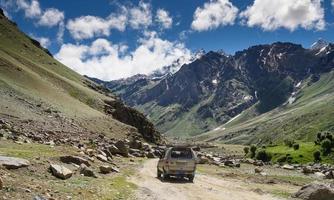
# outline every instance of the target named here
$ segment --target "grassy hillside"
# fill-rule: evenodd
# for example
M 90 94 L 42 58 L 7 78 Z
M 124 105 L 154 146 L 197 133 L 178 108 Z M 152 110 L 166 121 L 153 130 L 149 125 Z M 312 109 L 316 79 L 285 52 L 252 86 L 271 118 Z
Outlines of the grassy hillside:
M 319 80 L 314 83 L 310 78 L 302 82 L 301 87 L 295 96 L 295 101 L 291 104 L 288 103 L 262 115 L 258 115 L 255 111 L 256 105 L 244 111 L 236 118 L 232 121 L 214 130 L 197 137 L 198 140 L 219 141 L 229 143 L 254 144 L 263 143 L 282 143 L 286 139 L 293 139 L 303 141 L 314 141 L 316 134 L 322 131 L 334 131 L 334 73 L 332 70 L 331 72 L 322 74 Z
M 130 134 L 136 132 L 133 127 L 120 122 L 105 114 L 105 101 L 111 102 L 115 100 L 111 94 L 105 95 L 96 84 L 73 71 L 53 58 L 46 49 L 42 48 L 38 42 L 30 38 L 20 31 L 15 24 L 11 22 L 4 16 L 0 14 L 0 117 L 12 122 L 22 129 L 31 129 L 31 131 L 50 131 L 50 130 L 67 133 L 81 133 L 86 134 L 95 133 L 99 134 L 102 133 L 109 136 L 119 138 L 125 138 Z M 33 123 L 25 123 L 30 120 Z

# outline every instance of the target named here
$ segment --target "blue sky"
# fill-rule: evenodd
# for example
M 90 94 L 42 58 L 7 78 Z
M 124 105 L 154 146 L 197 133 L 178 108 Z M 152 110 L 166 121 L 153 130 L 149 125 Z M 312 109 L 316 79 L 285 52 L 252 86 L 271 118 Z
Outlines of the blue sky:
M 9 17 L 18 24 L 21 30 L 38 40 L 52 52 L 58 60 L 62 62 L 79 73 L 107 80 L 117 79 L 140 73 L 146 74 L 172 63 L 179 58 L 184 63 L 189 62 L 192 53 L 199 49 L 212 50 L 223 50 L 230 54 L 253 45 L 271 43 L 278 41 L 286 41 L 301 44 L 307 48 L 320 37 L 330 42 L 334 40 L 334 14 L 333 10 L 334 0 L 188 0 L 93 0 L 72 1 L 64 0 L 51 1 L 45 0 L 0 0 L 1 6 Z

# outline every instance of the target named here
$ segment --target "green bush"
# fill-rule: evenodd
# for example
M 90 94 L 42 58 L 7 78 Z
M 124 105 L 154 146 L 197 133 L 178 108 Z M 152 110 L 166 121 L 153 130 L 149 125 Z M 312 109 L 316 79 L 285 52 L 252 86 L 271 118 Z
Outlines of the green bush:
M 293 140 L 287 139 L 285 141 L 284 139 L 284 144 L 289 147 L 291 148 L 293 146 L 294 142 Z
M 317 162 L 321 161 L 321 155 L 320 151 L 316 151 L 313 153 L 314 161 Z
M 326 140 L 322 141 L 321 145 L 322 151 L 324 155 L 328 155 L 331 151 L 332 147 L 332 142 L 328 139 L 324 139 Z
M 300 145 L 296 143 L 294 144 L 293 145 L 294 150 L 298 150 L 300 146 L 298 146 Z
M 259 150 L 261 151 L 257 152 L 256 157 L 257 160 L 262 160 L 264 162 L 269 162 L 272 158 L 272 156 L 269 152 L 268 154 L 265 150 Z
M 243 149 L 246 156 L 249 152 L 249 147 L 244 147 L 244 149 Z
M 251 156 L 251 158 L 254 158 L 256 153 L 257 147 L 254 145 L 253 144 L 250 148 Z

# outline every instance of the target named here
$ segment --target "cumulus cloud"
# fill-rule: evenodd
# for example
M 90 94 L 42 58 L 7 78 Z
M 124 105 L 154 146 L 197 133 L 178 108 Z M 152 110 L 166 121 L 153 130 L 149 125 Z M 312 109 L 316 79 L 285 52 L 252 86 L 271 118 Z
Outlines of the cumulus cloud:
M 212 0 L 209 2 L 205 3 L 203 7 L 198 7 L 195 12 L 191 26 L 193 30 L 200 31 L 204 31 L 212 29 L 214 29 L 220 26 L 233 25 L 237 16 L 238 12 L 238 8 L 233 5 L 229 0 Z
M 57 9 L 53 8 L 49 8 L 42 14 L 38 22 L 39 25 L 46 26 L 50 27 L 55 26 L 64 21 L 64 12 L 62 12 Z
M 16 5 L 17 3 L 18 8 L 24 10 L 25 16 L 29 18 L 33 18 L 38 17 L 41 15 L 42 11 L 40 7 L 39 2 L 36 0 L 32 0 L 31 2 L 24 0 L 16 0 Z
M 71 20 L 67 23 L 66 27 L 70 32 L 73 38 L 74 38 L 78 40 L 91 38 L 95 36 L 108 36 L 110 35 L 111 29 L 116 29 L 122 31 L 124 31 L 126 26 L 127 16 L 123 14 L 117 15 L 112 14 L 106 19 L 100 18 L 102 17 L 90 16 L 84 16 Z
M 39 41 L 41 45 L 45 48 L 48 48 L 51 44 L 51 42 L 49 38 L 45 37 L 33 37 L 38 41 Z
M 253 4 L 240 14 L 241 18 L 243 19 L 243 23 L 250 27 L 257 26 L 270 31 L 275 30 L 279 28 L 284 28 L 293 31 L 300 27 L 306 29 L 310 29 L 323 30 L 325 27 L 324 13 L 324 9 L 322 6 L 322 0 L 293 0 L 295 1 L 287 0 L 274 1 L 272 0 L 255 0 Z
M 149 3 L 146 3 L 142 1 L 140 1 L 139 4 L 139 6 L 135 7 L 129 9 L 130 18 L 129 20 L 130 26 L 134 29 L 146 28 L 147 27 L 152 24 L 152 18 L 151 7 Z
M 160 23 L 163 28 L 167 29 L 172 27 L 173 19 L 172 19 L 167 11 L 163 9 L 158 9 L 156 14 L 156 18 L 155 20 L 159 23 Z
M 114 44 L 105 39 L 98 39 L 89 45 L 63 44 L 60 50 L 54 57 L 69 67 L 81 74 L 99 78 L 105 80 L 112 80 L 131 76 L 139 73 L 142 74 L 147 74 L 155 70 L 160 69 L 164 66 L 170 65 L 177 59 L 181 57 L 183 58 L 183 63 L 189 61 L 191 57 L 191 53 L 181 42 L 173 42 L 159 38 L 156 32 L 145 32 L 144 36 L 138 41 L 139 43 L 137 47 L 133 51 L 127 52 L 126 51 L 128 47 L 126 45 Z

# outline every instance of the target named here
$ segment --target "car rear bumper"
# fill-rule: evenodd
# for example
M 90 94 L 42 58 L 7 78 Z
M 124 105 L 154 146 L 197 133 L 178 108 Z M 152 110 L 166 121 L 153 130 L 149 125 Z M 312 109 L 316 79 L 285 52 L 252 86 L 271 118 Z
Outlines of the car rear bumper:
M 177 170 L 168 170 L 164 172 L 169 175 L 180 176 L 195 175 L 195 171 L 178 170 Z

